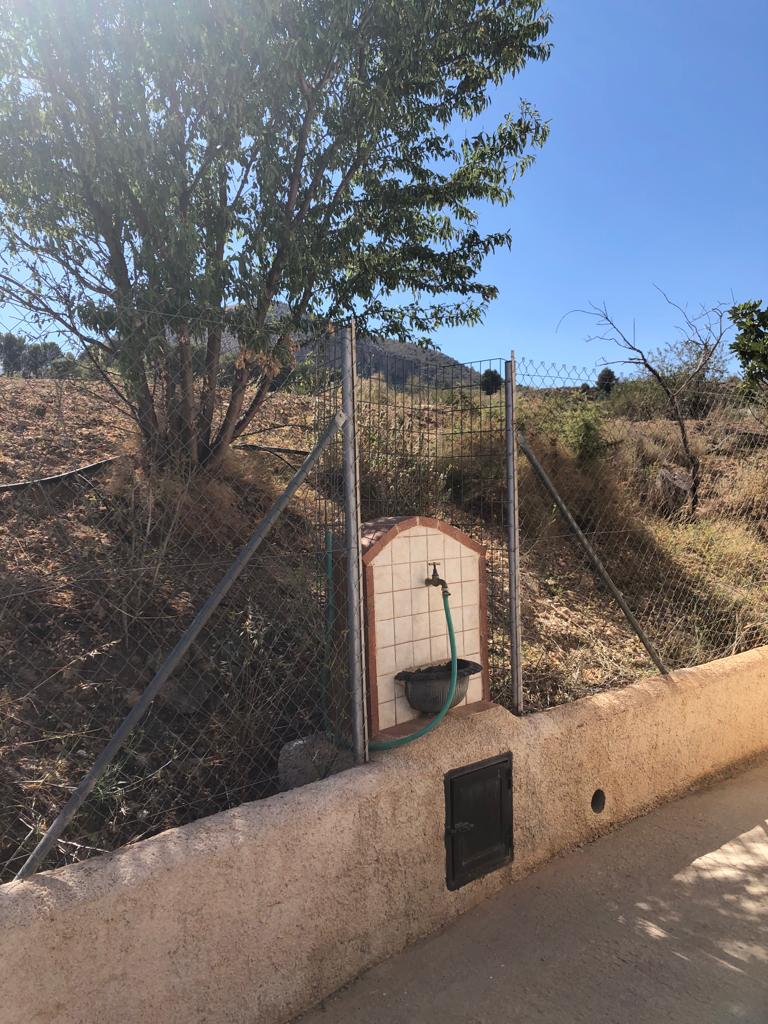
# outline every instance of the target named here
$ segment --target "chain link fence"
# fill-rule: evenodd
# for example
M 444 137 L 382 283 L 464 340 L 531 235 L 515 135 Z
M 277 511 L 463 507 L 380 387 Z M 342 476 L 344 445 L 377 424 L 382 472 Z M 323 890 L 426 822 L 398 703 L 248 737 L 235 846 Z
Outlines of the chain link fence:
M 509 623 L 509 565 L 505 519 L 505 427 L 504 360 L 490 360 L 466 364 L 432 358 L 430 352 L 409 358 L 377 353 L 361 369 L 358 387 L 357 426 L 360 444 L 361 508 L 364 521 L 383 517 L 421 514 L 447 520 L 485 547 L 488 593 L 488 635 L 491 694 L 495 700 L 511 699 L 512 671 Z
M 0 545 L 5 554 L 0 572 L 0 879 L 13 877 L 107 743 L 244 544 L 340 408 L 339 368 L 305 364 L 269 395 L 219 471 L 203 475 L 178 468 L 155 471 L 143 460 L 133 418 L 122 410 L 104 379 L 0 376 Z M 340 436 L 338 432 L 267 538 L 64 832 L 44 866 L 54 867 L 130 843 L 188 821 L 328 774 L 352 764 L 348 638 L 344 619 L 329 620 L 328 551 L 341 548 L 345 533 Z M 58 473 L 113 460 L 58 479 Z M 223 415 L 225 384 L 215 414 Z
M 133 414 L 117 399 L 109 377 L 51 360 L 44 367 L 0 376 L 0 545 L 6 554 L 0 573 L 0 873 L 13 877 L 224 573 L 343 402 L 343 347 L 338 336 L 321 336 L 305 346 L 295 369 L 280 374 L 222 465 L 212 474 L 151 469 L 144 457 Z M 344 566 L 347 531 L 343 439 L 335 436 L 269 536 L 56 845 L 46 867 L 64 864 L 346 767 L 354 761 L 356 695 Z M 519 361 L 517 365 L 517 425 L 573 517 L 668 667 L 697 664 L 768 642 L 765 600 L 768 577 L 768 411 L 734 383 L 697 380 L 682 395 L 676 412 L 654 380 L 637 378 L 597 384 L 597 371 Z M 393 356 L 391 347 L 367 340 L 359 346 L 355 402 L 361 520 L 418 513 L 445 519 L 478 540 L 487 550 L 491 698 L 517 711 L 511 637 L 505 361 L 460 364 L 428 350 Z M 524 711 L 534 711 L 625 683 L 657 670 L 525 456 L 518 454 L 521 646 Z M 212 423 L 224 422 L 230 381 L 217 383 Z M 248 385 L 246 407 L 264 381 Z
M 768 575 L 768 418 L 764 403 L 735 383 L 692 378 L 674 406 L 655 379 L 637 378 L 596 386 L 596 372 L 524 362 L 518 366 L 519 424 L 578 523 L 668 667 L 676 668 L 699 664 L 758 646 L 768 640 L 768 615 L 765 604 Z M 529 467 L 521 460 L 521 544 L 527 565 L 527 591 L 523 596 L 525 675 L 530 704 L 544 707 L 592 690 L 625 682 L 652 668 L 643 649 L 592 572 L 585 557 Z
M 764 404 L 735 383 L 693 378 L 678 400 L 681 424 L 663 389 L 652 378 L 633 378 L 597 385 L 599 371 L 521 360 L 516 366 L 518 427 L 659 656 L 670 669 L 693 665 L 757 646 L 768 640 L 765 594 L 768 581 L 768 418 Z M 447 519 L 485 545 L 488 559 L 489 649 L 492 698 L 516 711 L 511 654 L 510 582 L 507 517 L 504 361 L 458 364 L 445 359 L 392 357 L 375 351 L 359 383 L 358 428 L 361 440 L 361 499 L 364 519 L 418 513 Z M 521 652 L 525 712 L 541 709 L 622 684 L 658 670 L 527 459 L 518 454 Z

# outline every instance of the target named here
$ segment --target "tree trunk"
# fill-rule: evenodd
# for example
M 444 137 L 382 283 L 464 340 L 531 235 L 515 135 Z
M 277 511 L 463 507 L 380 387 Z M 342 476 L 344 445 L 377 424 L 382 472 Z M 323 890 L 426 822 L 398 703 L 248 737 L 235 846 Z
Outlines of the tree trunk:
M 198 448 L 194 409 L 194 382 L 189 333 L 186 326 L 180 334 L 178 339 L 180 398 L 181 437 L 184 458 L 193 466 L 197 465 L 198 459 Z
M 203 462 L 210 455 L 212 426 L 215 409 L 218 374 L 219 370 L 222 339 L 222 329 L 218 326 L 208 328 L 206 350 L 205 371 L 200 402 L 200 407 L 198 419 L 198 434 L 199 456 Z

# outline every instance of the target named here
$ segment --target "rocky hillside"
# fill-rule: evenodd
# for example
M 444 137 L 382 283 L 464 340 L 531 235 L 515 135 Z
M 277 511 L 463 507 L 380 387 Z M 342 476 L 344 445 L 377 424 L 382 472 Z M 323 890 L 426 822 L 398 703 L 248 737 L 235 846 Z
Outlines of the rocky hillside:
M 421 385 L 440 388 L 457 386 L 463 383 L 469 384 L 479 378 L 479 373 L 436 349 L 417 346 L 367 335 L 357 337 L 357 364 L 359 376 L 366 378 L 378 376 L 388 385 L 397 388 L 404 388 L 412 379 L 417 379 Z M 341 366 L 342 354 L 341 341 L 333 336 L 326 336 L 312 346 L 307 345 L 298 350 L 297 357 L 299 362 L 316 358 L 315 352 L 319 353 L 321 364 L 334 368 Z
M 360 334 L 357 339 L 357 354 L 358 374 L 363 378 L 379 377 L 388 385 L 401 389 L 415 378 L 423 386 L 442 388 L 475 382 L 480 378 L 478 372 L 434 348 L 426 348 L 370 335 Z M 334 369 L 341 367 L 342 349 L 340 340 L 334 336 L 321 333 L 311 340 L 307 336 L 296 352 L 297 364 L 318 360 L 319 364 Z M 238 346 L 234 337 L 225 334 L 222 345 L 225 353 L 235 354 Z M 286 315 L 288 311 L 284 304 L 276 303 L 274 311 L 276 316 Z

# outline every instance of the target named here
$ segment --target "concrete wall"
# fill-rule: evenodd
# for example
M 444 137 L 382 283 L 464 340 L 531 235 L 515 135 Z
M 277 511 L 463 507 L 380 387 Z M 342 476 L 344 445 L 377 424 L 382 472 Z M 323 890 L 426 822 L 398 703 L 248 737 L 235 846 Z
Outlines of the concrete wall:
M 420 936 L 431 931 L 547 859 L 680 792 L 698 780 L 768 749 L 768 648 L 652 680 L 519 720 L 498 707 L 454 712 L 438 730 L 412 746 L 380 756 L 375 764 L 169 832 L 117 853 L 0 888 L 0 1021 L 48 1024 L 129 1024 L 155 1020 L 170 1024 L 283 1021 Z M 445 888 L 443 775 L 447 770 L 508 750 L 514 753 L 515 862 L 453 894 Z M 607 794 L 605 813 L 594 815 L 589 801 L 598 786 Z

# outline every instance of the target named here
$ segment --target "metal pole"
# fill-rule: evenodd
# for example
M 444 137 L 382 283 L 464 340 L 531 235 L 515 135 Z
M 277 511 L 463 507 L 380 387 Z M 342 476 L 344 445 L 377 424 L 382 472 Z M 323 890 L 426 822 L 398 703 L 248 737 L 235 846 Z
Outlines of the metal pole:
M 630 625 L 642 643 L 654 664 L 662 674 L 668 675 L 669 671 L 649 638 L 629 607 L 623 595 L 614 583 L 598 556 L 572 516 L 548 475 L 531 449 L 522 434 L 518 433 L 517 438 L 519 447 L 526 456 L 534 471 L 552 498 L 568 526 L 584 550 L 594 568 L 618 604 Z
M 127 737 L 147 712 L 153 700 L 172 674 L 233 585 L 330 442 L 333 436 L 345 423 L 344 412 L 338 412 L 328 425 L 314 447 L 228 569 L 171 652 L 165 659 L 135 705 L 121 723 L 98 758 L 39 842 L 16 876 L 17 880 L 25 879 L 34 873 L 95 786 L 100 777 L 122 747 Z
M 505 365 L 505 428 L 506 450 L 506 509 L 508 540 L 509 582 L 509 630 L 511 649 L 512 695 L 512 712 L 520 716 L 523 711 L 523 699 L 520 597 L 519 520 L 516 432 L 516 370 L 514 350 Z
M 367 757 L 367 749 L 364 693 L 365 681 L 363 649 L 362 568 L 360 541 L 361 524 L 360 517 L 359 462 L 356 431 L 355 394 L 357 380 L 355 331 L 354 322 L 342 331 L 342 408 L 345 418 L 342 434 L 343 444 L 343 481 L 344 487 L 348 644 L 348 657 L 352 726 L 352 744 L 355 763 L 363 763 Z

